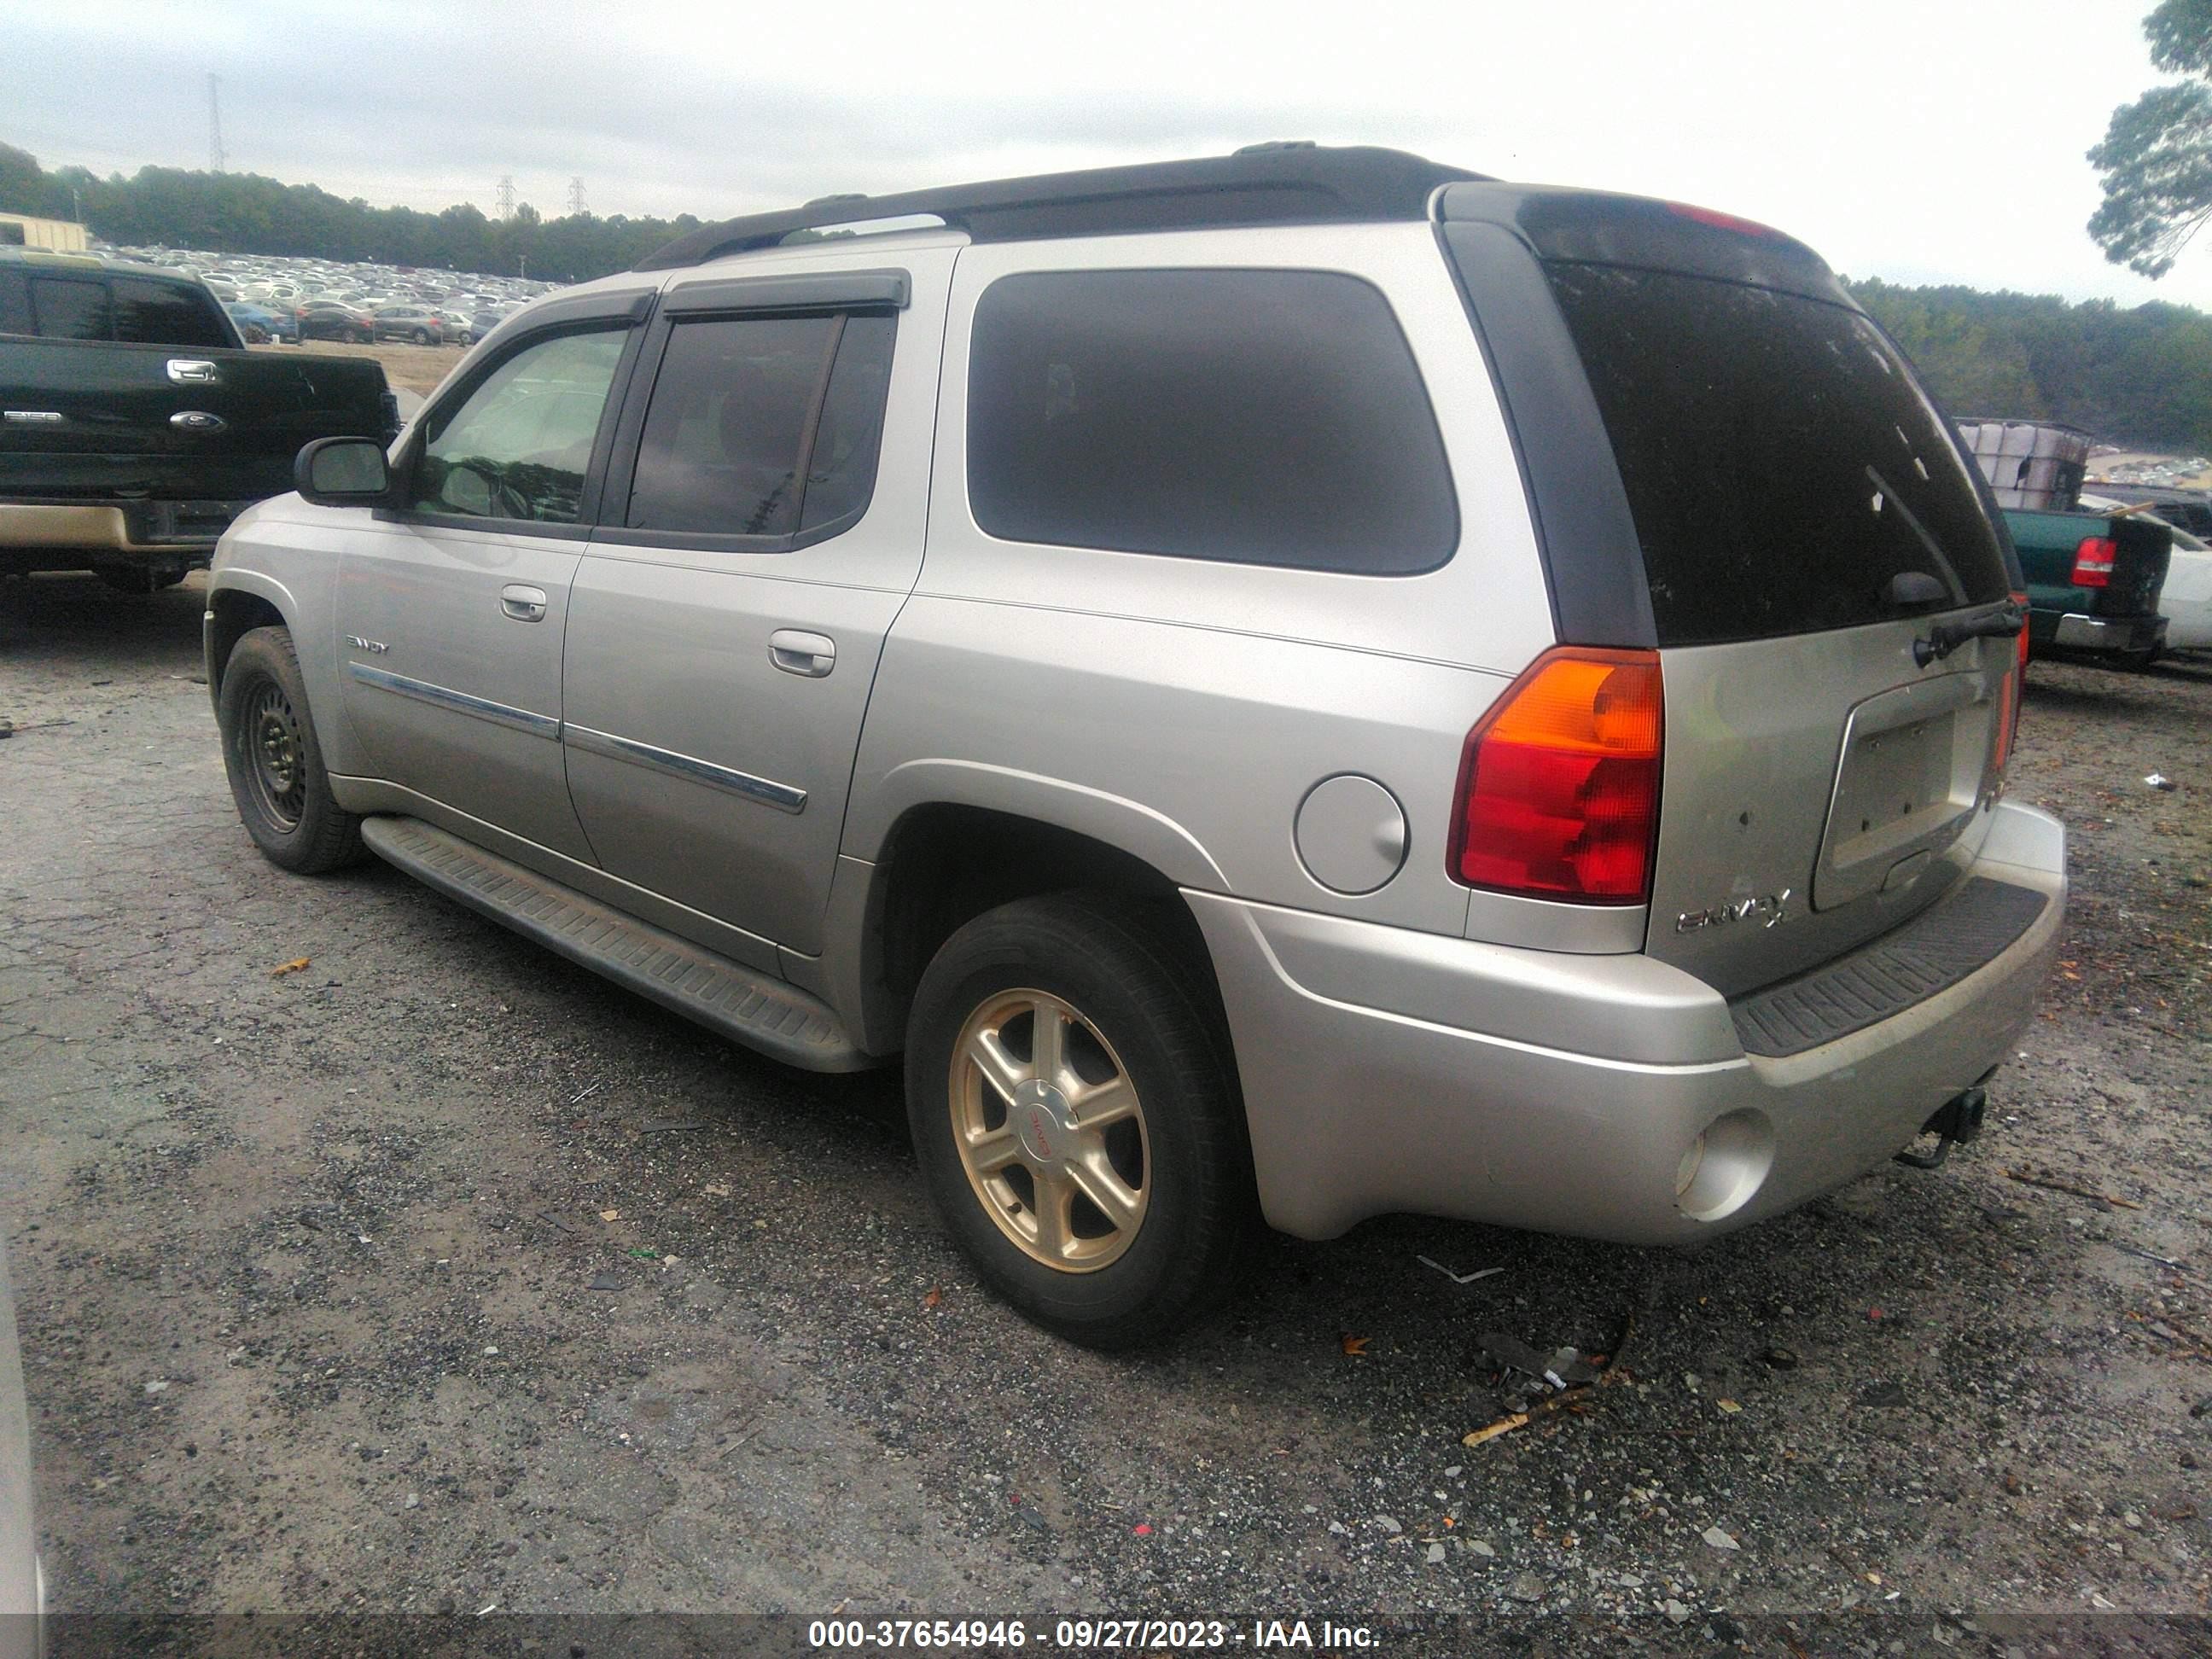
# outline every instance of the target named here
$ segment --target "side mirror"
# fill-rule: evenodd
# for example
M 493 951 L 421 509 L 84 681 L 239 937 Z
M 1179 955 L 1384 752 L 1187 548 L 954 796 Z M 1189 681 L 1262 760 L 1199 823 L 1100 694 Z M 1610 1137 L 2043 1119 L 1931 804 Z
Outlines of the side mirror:
M 300 451 L 294 465 L 295 485 L 301 497 L 313 504 L 337 507 L 374 505 L 385 501 L 391 490 L 391 477 L 384 447 L 374 440 L 356 437 L 332 437 L 312 441 Z

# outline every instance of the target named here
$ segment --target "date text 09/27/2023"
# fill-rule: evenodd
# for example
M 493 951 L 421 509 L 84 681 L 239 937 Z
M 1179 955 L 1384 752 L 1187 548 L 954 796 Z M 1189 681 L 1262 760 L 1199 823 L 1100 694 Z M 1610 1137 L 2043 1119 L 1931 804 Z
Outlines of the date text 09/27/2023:
M 1188 1650 L 1376 1650 L 1378 1633 L 1364 1626 L 1297 1619 L 1249 1620 L 1079 1618 L 1050 1620 L 818 1620 L 809 1622 L 807 1646 L 819 1650 L 1018 1649 L 1034 1646 L 1048 1650 L 1073 1652 Z

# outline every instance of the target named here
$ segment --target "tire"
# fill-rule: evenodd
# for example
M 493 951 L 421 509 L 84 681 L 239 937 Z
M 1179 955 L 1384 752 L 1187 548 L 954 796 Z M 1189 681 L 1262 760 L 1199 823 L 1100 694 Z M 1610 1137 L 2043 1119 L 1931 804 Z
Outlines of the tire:
M 362 854 L 358 817 L 339 807 L 334 798 L 311 718 L 307 696 L 289 631 L 281 626 L 252 629 L 239 641 L 225 666 L 216 707 L 225 763 L 236 806 L 247 831 L 265 857 L 284 869 L 304 874 L 319 874 L 357 861 Z
M 950 1232 L 992 1289 L 1032 1321 L 1085 1346 L 1110 1351 L 1157 1344 L 1173 1335 L 1232 1284 L 1256 1214 L 1249 1146 L 1229 1045 L 1202 969 L 1146 903 L 1083 893 L 1018 901 L 981 915 L 954 933 L 925 970 L 909 1018 L 906 1078 L 909 1119 L 922 1178 Z M 1051 1017 L 1065 1056 L 1047 1091 L 1036 1074 L 1038 1019 Z M 1005 1084 L 988 1082 L 973 1054 L 992 1053 Z M 1085 1103 L 1121 1115 L 1100 1127 L 1088 1127 Z
M 372 337 L 357 330 L 347 330 L 343 337 L 346 343 L 359 344 L 373 343 Z
M 432 337 L 427 331 L 417 329 L 412 335 L 413 343 L 420 346 L 428 346 L 433 343 Z
M 2114 665 L 2124 672 L 2139 673 L 2148 671 L 2163 653 L 2163 647 L 2154 647 L 2143 649 L 2115 653 L 2112 659 Z

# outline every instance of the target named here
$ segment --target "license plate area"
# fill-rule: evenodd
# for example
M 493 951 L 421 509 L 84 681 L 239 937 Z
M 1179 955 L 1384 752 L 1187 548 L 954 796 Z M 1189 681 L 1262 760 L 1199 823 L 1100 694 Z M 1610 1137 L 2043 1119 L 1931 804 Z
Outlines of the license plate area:
M 1814 910 L 1832 908 L 1917 878 L 1957 835 L 1978 805 L 1990 746 L 1995 702 L 1979 674 L 1953 674 L 1887 691 L 1856 705 L 1847 724 L 1811 900 Z

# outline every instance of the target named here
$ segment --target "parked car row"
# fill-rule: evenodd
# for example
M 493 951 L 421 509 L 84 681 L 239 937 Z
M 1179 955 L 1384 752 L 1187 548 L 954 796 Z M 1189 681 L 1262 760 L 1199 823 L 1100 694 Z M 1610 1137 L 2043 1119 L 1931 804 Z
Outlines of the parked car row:
M 247 304 L 290 320 L 281 327 L 252 319 L 267 339 L 296 343 L 301 338 L 367 342 L 390 338 L 422 344 L 471 345 L 526 301 L 550 290 L 556 284 L 480 273 L 462 274 L 383 265 L 267 256 L 231 255 L 154 247 L 127 250 L 129 257 L 199 276 L 224 305 Z M 312 319 L 300 317 L 302 308 L 319 308 Z M 242 333 L 250 330 L 248 319 L 239 319 Z

